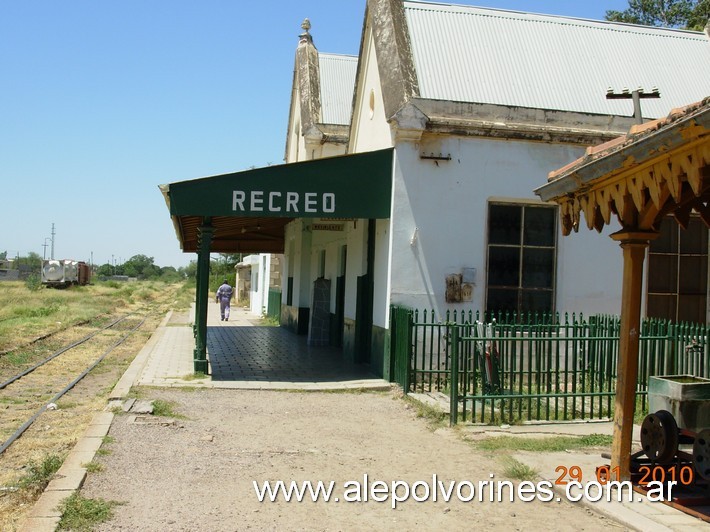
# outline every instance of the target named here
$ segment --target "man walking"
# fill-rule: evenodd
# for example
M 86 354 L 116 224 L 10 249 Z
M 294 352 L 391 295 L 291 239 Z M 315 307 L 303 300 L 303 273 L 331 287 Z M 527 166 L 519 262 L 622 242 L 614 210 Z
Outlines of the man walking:
M 216 300 L 220 305 L 220 309 L 221 321 L 228 321 L 230 314 L 230 308 L 231 300 L 233 296 L 233 289 L 228 282 L 226 278 L 218 289 L 216 295 Z

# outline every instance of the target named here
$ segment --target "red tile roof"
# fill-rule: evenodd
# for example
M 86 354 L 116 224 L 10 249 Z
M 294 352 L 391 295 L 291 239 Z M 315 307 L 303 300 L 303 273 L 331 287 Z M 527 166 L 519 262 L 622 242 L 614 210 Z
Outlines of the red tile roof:
M 619 151 L 625 146 L 632 143 L 681 119 L 700 109 L 710 108 L 710 96 L 701 101 L 690 104 L 681 108 L 674 109 L 665 117 L 630 127 L 629 133 L 612 140 L 596 146 L 591 146 L 586 149 L 585 155 L 570 163 L 548 174 L 548 182 L 553 181 L 569 173 L 576 168 Z

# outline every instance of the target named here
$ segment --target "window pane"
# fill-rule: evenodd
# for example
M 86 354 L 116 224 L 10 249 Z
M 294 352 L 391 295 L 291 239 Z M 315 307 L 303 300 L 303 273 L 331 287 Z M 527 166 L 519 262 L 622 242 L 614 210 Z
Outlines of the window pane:
M 518 291 L 514 289 L 501 289 L 489 288 L 487 298 L 487 307 L 486 309 L 488 313 L 507 312 L 517 312 L 518 300 Z
M 553 246 L 555 238 L 555 222 L 556 212 L 555 208 L 535 207 L 525 206 L 524 229 L 524 244 L 538 246 Z
M 520 231 L 521 225 L 522 207 L 518 206 L 489 204 L 489 244 L 509 244 L 520 245 Z
M 707 256 L 703 257 L 693 256 L 681 256 L 680 261 L 679 292 L 682 294 L 700 294 L 705 295 L 707 290 Z
M 489 246 L 488 274 L 488 282 L 489 286 L 500 286 L 519 287 L 519 262 L 520 260 L 518 247 L 507 247 Z
M 647 313 L 648 317 L 675 320 L 675 315 L 676 295 L 650 295 L 649 293 L 647 304 Z
M 708 231 L 706 226 L 697 218 L 692 218 L 686 230 L 679 228 L 680 236 L 680 254 L 707 254 L 708 248 Z
M 523 280 L 521 285 L 525 288 L 552 288 L 554 275 L 554 249 L 524 248 L 523 253 L 523 270 L 522 274 Z
M 522 301 L 521 312 L 543 312 L 547 313 L 552 311 L 552 291 L 544 290 L 522 290 Z
M 664 218 L 661 223 L 660 232 L 660 237 L 650 242 L 650 252 L 669 253 L 677 253 L 677 241 L 678 227 L 676 222 L 669 218 Z
M 678 309 L 678 321 L 684 321 L 696 323 L 706 323 L 706 298 L 704 294 L 702 295 L 683 295 L 679 296 Z
M 649 254 L 649 284 L 648 291 L 654 293 L 676 293 L 677 269 L 677 255 L 661 255 Z
M 294 278 L 292 277 L 288 277 L 287 280 L 287 296 L 286 303 L 287 307 L 292 305 L 293 291 L 293 284 Z

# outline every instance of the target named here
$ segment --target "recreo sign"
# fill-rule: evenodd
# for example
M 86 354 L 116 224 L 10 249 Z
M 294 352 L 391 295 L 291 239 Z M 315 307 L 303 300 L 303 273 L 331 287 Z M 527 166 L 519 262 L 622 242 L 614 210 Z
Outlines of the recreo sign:
M 232 211 L 236 214 L 263 213 L 282 213 L 286 215 L 304 213 L 314 214 L 319 213 L 334 214 L 336 207 L 336 194 L 332 192 L 309 192 L 301 193 L 293 191 L 273 191 L 253 190 L 249 191 L 241 190 L 232 190 Z
M 388 149 L 251 169 L 244 171 L 179 182 L 160 186 L 174 221 L 180 228 L 182 239 L 195 240 L 185 232 L 202 224 L 204 220 L 186 222 L 182 217 L 245 217 L 355 219 L 385 219 L 390 217 L 393 171 L 393 148 Z

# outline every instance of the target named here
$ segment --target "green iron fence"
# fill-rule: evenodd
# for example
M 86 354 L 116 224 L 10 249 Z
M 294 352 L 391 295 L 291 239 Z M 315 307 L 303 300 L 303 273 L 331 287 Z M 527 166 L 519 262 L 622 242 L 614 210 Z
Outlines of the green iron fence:
M 525 420 L 563 420 L 608 418 L 613 415 L 619 335 L 619 318 L 613 316 L 547 315 L 499 315 L 494 318 L 471 312 L 450 312 L 438 317 L 434 312 L 392 308 L 392 354 L 395 380 L 409 393 L 441 392 L 450 396 L 452 423 L 461 420 L 489 423 Z M 687 374 L 710 377 L 710 358 L 707 345 L 708 329 L 706 325 L 680 323 L 649 319 L 642 323 L 637 390 L 638 410 L 646 410 L 648 376 L 663 374 Z

